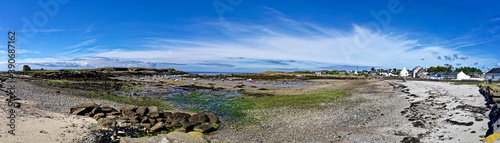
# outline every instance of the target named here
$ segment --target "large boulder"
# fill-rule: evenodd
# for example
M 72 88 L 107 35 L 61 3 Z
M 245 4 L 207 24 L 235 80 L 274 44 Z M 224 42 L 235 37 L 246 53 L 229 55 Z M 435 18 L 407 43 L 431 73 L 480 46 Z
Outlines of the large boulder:
M 136 112 L 130 110 L 126 110 L 122 112 L 122 116 L 128 118 L 136 118 L 137 116 Z
M 102 118 L 98 120 L 98 125 L 102 127 L 111 128 L 116 126 L 116 121 L 114 119 L 108 118 Z
M 189 122 L 200 123 L 209 121 L 209 118 L 203 113 L 199 113 L 195 114 L 188 118 Z
M 95 114 L 93 118 L 97 120 L 101 118 L 103 118 L 107 116 L 103 113 L 98 113 L 96 114 Z
M 153 118 L 158 118 L 160 116 L 159 113 L 158 108 L 155 106 L 149 106 L 148 109 L 148 114 L 147 112 L 148 117 Z
M 159 117 L 160 118 L 167 118 L 173 113 L 166 111 L 162 111 L 158 114 L 160 114 Z
M 136 112 L 139 116 L 143 116 L 147 114 L 148 110 L 149 109 L 143 106 L 141 106 L 137 108 Z
M 128 111 L 134 111 L 135 112 L 138 107 L 139 106 L 131 105 L 125 105 L 121 107 L 120 110 L 121 112 Z
M 197 122 L 189 122 L 188 120 L 184 120 L 179 123 L 183 126 L 181 127 L 187 130 L 190 130 L 195 126 L 197 125 Z
M 190 114 L 185 113 L 181 112 L 176 112 L 172 114 L 167 117 L 168 120 L 172 122 L 180 122 L 186 120 L 190 117 L 191 117 Z
M 215 115 L 211 113 L 207 113 L 206 115 L 209 119 L 211 121 L 209 122 L 218 123 L 218 119 Z
M 71 110 L 81 108 L 92 108 L 92 109 L 100 106 L 95 103 L 82 103 L 82 104 L 70 107 Z
M 158 123 L 157 123 L 152 127 L 151 127 L 150 131 L 153 132 L 159 131 L 160 130 L 164 127 L 164 123 L 160 122 Z
M 118 116 L 122 114 L 121 112 L 115 111 L 114 112 L 106 113 L 106 115 L 113 115 Z
M 71 112 L 73 115 L 84 115 L 89 112 L 85 112 L 85 109 L 87 108 L 80 108 L 78 109 L 77 109 Z
M 94 110 L 94 109 L 99 107 L 100 106 L 94 103 L 84 103 L 82 104 L 71 107 L 70 108 L 70 113 L 74 115 L 84 115 L 88 113 L 89 113 Z M 75 113 L 75 111 L 77 111 L 78 109 L 78 113 Z
M 150 118 L 144 117 L 142 117 L 140 121 L 140 123 L 151 123 L 149 119 Z
M 101 107 L 101 111 L 104 113 L 107 113 L 115 112 L 119 111 L 111 107 L 107 106 L 103 107 Z
M 96 107 L 90 112 L 93 114 L 102 113 L 102 108 L 100 107 Z
M 204 133 L 206 133 L 212 130 L 214 126 L 214 124 L 210 122 L 209 123 L 201 124 L 203 125 L 198 125 L 193 128 L 194 131 L 198 131 Z

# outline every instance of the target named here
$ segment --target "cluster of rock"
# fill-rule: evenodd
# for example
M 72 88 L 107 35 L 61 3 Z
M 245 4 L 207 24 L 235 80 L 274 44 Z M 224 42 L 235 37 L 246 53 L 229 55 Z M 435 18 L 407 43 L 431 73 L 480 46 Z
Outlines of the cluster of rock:
M 88 69 L 84 69 L 76 71 L 70 70 L 49 71 L 45 72 L 26 72 L 21 74 L 27 74 L 35 78 L 50 79 L 59 79 L 80 80 L 109 80 L 108 76 L 109 77 L 119 76 L 142 75 L 166 74 L 169 75 L 179 75 L 188 74 L 185 72 L 176 70 L 171 68 L 163 69 L 138 68 L 120 68 L 116 67 L 114 68 L 110 68 Z
M 53 72 L 42 72 L 26 73 L 24 74 L 28 74 L 31 76 L 35 78 L 48 79 L 65 79 L 78 80 L 78 79 L 82 80 L 86 79 L 87 80 L 91 79 L 94 80 L 103 80 L 107 79 L 106 75 L 100 73 L 95 71 L 81 72 L 73 72 L 67 71 L 61 70 L 63 71 Z
M 500 123 L 498 119 L 500 118 L 500 111 L 499 107 L 500 99 L 500 93 L 498 88 L 492 85 L 489 85 L 479 84 L 480 89 L 479 91 L 484 97 L 486 102 L 486 106 L 491 109 L 489 115 L 488 129 L 486 135 L 487 136 L 488 136 L 495 133 L 500 133 Z
M 107 128 L 120 127 L 127 127 L 138 128 L 142 127 L 150 132 L 154 132 L 167 131 L 165 132 L 174 131 L 183 132 L 196 131 L 204 133 L 208 133 L 213 131 L 219 127 L 218 123 L 219 121 L 215 115 L 210 113 L 193 113 L 174 111 L 166 111 L 168 110 L 161 111 L 155 106 L 143 107 L 145 106 L 126 105 L 121 107 L 119 111 L 111 107 L 106 106 L 102 107 L 94 103 L 86 103 L 71 107 L 69 112 L 74 115 L 79 115 L 91 117 L 97 120 L 99 126 Z

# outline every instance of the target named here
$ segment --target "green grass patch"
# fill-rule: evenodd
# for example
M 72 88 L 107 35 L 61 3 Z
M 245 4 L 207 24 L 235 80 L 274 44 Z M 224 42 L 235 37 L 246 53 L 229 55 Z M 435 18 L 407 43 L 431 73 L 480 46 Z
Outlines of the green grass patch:
M 477 85 L 484 82 L 479 81 L 477 82 L 463 82 L 457 81 L 459 82 L 452 82 L 453 85 Z
M 140 89 L 139 87 L 134 87 L 132 88 L 123 88 L 119 90 L 121 91 L 136 91 Z
M 47 80 L 45 81 L 50 82 L 61 83 L 66 82 L 71 82 L 67 80 Z
M 270 96 L 258 97 L 242 96 L 245 97 L 240 100 L 254 103 L 256 108 L 275 108 L 284 107 L 297 108 L 304 109 L 314 107 L 318 107 L 322 103 L 331 103 L 338 99 L 338 98 L 349 94 L 344 90 L 323 90 L 309 93 L 293 95 Z
M 295 71 L 291 73 L 298 74 L 315 74 L 315 72 L 311 71 Z

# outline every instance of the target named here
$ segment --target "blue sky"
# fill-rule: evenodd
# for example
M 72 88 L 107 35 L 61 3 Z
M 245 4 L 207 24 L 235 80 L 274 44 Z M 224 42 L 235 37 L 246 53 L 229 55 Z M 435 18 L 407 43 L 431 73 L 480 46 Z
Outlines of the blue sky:
M 130 67 L 173 68 L 188 71 L 209 71 L 254 72 L 273 70 L 287 71 L 304 70 L 341 69 L 398 68 L 420 66 L 426 67 L 439 65 L 450 64 L 456 67 L 471 66 L 483 69 L 496 67 L 500 67 L 500 2 L 490 0 L 477 2 L 461 1 L 384 0 L 374 1 L 348 0 L 326 1 L 284 0 L 267 1 L 257 0 L 216 0 L 196 1 L 192 0 L 138 1 L 111 1 L 41 0 L 28 2 L 2 1 L 0 31 L 5 34 L 10 30 L 16 30 L 17 64 L 22 65 L 27 64 L 34 68 L 56 69 L 112 67 Z M 0 45 L 3 55 L 0 70 L 7 70 L 7 38 L 3 38 L 4 45 Z

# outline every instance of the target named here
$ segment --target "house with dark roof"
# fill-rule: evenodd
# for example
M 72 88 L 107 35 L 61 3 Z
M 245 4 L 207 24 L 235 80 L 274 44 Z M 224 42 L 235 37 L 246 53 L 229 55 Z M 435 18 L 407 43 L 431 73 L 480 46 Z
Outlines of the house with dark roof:
M 485 74 L 482 72 L 470 72 L 469 75 L 471 78 L 484 78 Z
M 470 79 L 470 76 L 466 75 L 463 71 L 459 72 L 450 72 L 450 74 L 448 76 L 449 79 L 462 80 L 466 80 Z
M 493 68 L 489 70 L 485 73 L 485 79 L 488 80 L 496 81 L 500 81 L 500 68 Z
M 347 74 L 347 71 L 343 70 L 339 70 L 338 69 L 337 74 Z
M 466 80 L 470 79 L 470 76 L 467 75 L 461 71 L 462 72 L 438 72 L 430 73 L 428 78 L 431 79 L 436 79 L 441 80 L 445 79 L 452 80 Z

